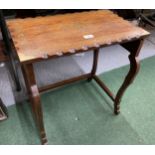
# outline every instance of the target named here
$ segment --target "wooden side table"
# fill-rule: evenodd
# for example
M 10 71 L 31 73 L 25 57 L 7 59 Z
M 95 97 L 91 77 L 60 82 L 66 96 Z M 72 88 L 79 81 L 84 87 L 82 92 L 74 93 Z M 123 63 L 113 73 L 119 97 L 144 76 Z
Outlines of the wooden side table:
M 60 15 L 42 17 L 19 19 L 7 20 L 7 24 L 21 65 L 25 80 L 26 85 L 30 96 L 32 108 L 40 134 L 42 144 L 47 143 L 47 139 L 44 127 L 43 119 L 43 115 L 41 106 L 40 93 L 47 90 L 77 81 L 82 80 L 88 79 L 88 81 L 95 80 L 100 87 L 104 90 L 114 103 L 114 113 L 117 115 L 120 111 L 120 102 L 123 95 L 128 86 L 132 83 L 139 69 L 139 65 L 138 56 L 144 40 L 149 33 L 141 28 L 134 26 L 120 17 L 110 11 L 106 10 L 101 10 L 97 11 L 92 11 L 79 13 Z M 91 72 L 87 74 L 66 80 L 53 84 L 39 88 L 38 87 L 36 81 L 33 67 L 33 63 L 40 61 L 51 59 L 55 59 L 61 57 L 71 55 L 76 53 L 85 52 L 89 52 L 90 50 L 94 50 L 93 66 Z M 115 44 L 119 44 L 125 48 L 129 51 L 130 69 L 122 85 L 115 96 L 114 96 L 107 86 L 101 81 L 97 75 L 95 75 L 97 67 L 97 63 L 99 54 L 99 48 L 109 46 Z

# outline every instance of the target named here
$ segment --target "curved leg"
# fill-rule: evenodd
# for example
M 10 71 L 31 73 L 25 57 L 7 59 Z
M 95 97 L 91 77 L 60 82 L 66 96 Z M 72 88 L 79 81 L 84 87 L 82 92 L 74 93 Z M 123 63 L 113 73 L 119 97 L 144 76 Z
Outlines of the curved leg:
M 99 49 L 98 48 L 94 50 L 93 53 L 93 64 L 91 73 L 91 77 L 89 78 L 88 79 L 89 83 L 91 81 L 96 73 L 98 60 L 99 53 Z
M 33 67 L 33 65 L 32 64 L 29 64 L 22 66 L 22 70 L 24 75 L 25 81 L 29 95 L 30 95 L 31 103 L 33 112 L 35 117 L 36 123 L 38 127 L 39 131 L 42 144 L 46 144 L 47 142 L 46 134 L 45 132 L 43 120 L 43 116 L 41 104 L 40 96 L 38 88 L 36 83 L 35 78 Z
M 132 83 L 138 72 L 140 67 L 140 64 L 137 58 L 141 48 L 143 41 L 144 40 L 138 40 L 136 41 L 131 42 L 121 45 L 124 47 L 128 50 L 129 50 L 130 54 L 129 56 L 130 64 L 130 69 L 122 85 L 118 91 L 116 97 L 115 96 L 114 107 L 114 112 L 116 115 L 119 114 L 120 110 L 120 103 L 123 95 L 125 91 L 131 83 Z
M 119 114 L 120 110 L 120 105 L 121 99 L 125 91 L 128 87 L 133 81 L 136 76 L 137 72 L 138 73 L 140 66 L 139 61 L 136 59 L 138 58 L 136 58 L 131 55 L 129 55 L 130 65 L 130 70 L 126 77 L 124 82 L 118 92 L 115 99 L 114 104 L 114 112 L 115 114 Z

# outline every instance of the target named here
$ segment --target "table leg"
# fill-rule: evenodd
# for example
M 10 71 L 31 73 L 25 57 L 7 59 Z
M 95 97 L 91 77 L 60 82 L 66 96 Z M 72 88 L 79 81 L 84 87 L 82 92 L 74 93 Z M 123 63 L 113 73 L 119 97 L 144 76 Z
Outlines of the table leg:
M 91 72 L 91 77 L 87 79 L 89 80 L 87 81 L 91 81 L 96 73 L 98 61 L 99 52 L 99 48 L 98 48 L 94 50 L 93 53 L 93 64 Z
M 42 144 L 46 144 L 47 142 L 46 134 L 45 132 L 43 120 L 43 116 L 41 104 L 40 96 L 38 88 L 36 83 L 34 70 L 33 68 L 33 64 L 25 64 L 27 65 L 23 65 L 22 68 L 23 73 L 24 77 L 28 92 L 30 96 L 32 108 L 36 121 L 40 134 Z
M 134 41 L 122 44 L 123 47 L 127 49 L 130 53 L 129 57 L 130 65 L 130 69 L 122 85 L 118 91 L 115 98 L 114 105 L 114 112 L 116 115 L 119 114 L 120 110 L 120 103 L 123 95 L 125 91 L 131 83 L 132 83 L 138 72 L 140 67 L 140 64 L 138 58 L 137 58 L 138 56 L 143 43 L 143 40 L 138 40 Z

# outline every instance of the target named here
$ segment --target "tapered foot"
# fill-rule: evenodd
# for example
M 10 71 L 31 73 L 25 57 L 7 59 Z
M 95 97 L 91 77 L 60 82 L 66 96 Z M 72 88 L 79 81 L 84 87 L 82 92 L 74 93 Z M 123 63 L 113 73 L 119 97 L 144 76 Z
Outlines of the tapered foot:
M 43 145 L 47 145 L 48 143 L 47 138 L 45 137 L 41 139 L 41 144 Z
M 120 105 L 116 103 L 115 102 L 114 109 L 114 114 L 116 115 L 120 114 Z
M 117 115 L 121 114 L 120 113 L 120 111 L 118 110 L 114 110 L 114 114 Z
M 46 133 L 42 131 L 40 136 L 41 138 L 41 143 L 42 145 L 46 145 L 48 141 L 46 135 Z

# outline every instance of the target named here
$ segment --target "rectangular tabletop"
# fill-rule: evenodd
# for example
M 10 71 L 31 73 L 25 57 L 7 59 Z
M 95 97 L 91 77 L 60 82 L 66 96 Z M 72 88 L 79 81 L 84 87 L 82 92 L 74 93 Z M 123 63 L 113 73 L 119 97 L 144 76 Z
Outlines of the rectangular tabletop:
M 21 62 L 34 61 L 39 58 L 52 57 L 50 56 L 60 55 L 68 53 L 72 53 L 84 50 L 88 50 L 94 47 L 107 46 L 116 43 L 124 42 L 130 40 L 139 38 L 147 36 L 149 33 L 141 28 L 134 26 L 134 25 L 108 10 L 100 10 L 96 11 L 93 11 L 78 13 L 50 16 L 31 18 L 19 19 L 15 19 L 7 20 L 7 24 L 18 55 Z

